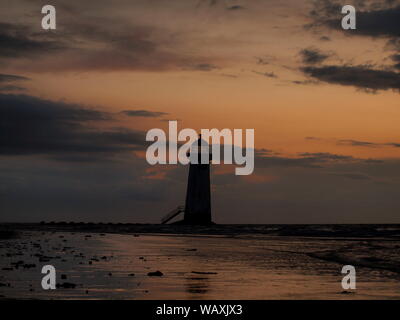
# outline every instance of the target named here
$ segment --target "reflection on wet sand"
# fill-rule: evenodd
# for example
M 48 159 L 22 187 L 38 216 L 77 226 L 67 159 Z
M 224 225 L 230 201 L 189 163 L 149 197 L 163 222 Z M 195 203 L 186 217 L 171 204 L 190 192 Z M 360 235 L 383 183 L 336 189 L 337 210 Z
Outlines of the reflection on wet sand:
M 189 299 L 197 298 L 197 295 L 201 295 L 203 299 L 207 299 L 207 294 L 210 290 L 210 279 L 206 276 L 200 276 L 190 275 L 185 278 L 186 280 L 186 292 L 190 295 Z
M 400 299 L 400 274 L 398 267 L 400 259 L 399 247 L 400 241 L 395 238 L 345 238 L 249 235 L 228 236 L 196 235 L 125 234 L 54 232 L 21 232 L 19 237 L 0 240 L 0 298 L 49 299 Z M 350 293 L 342 291 L 341 284 L 342 276 L 340 272 L 343 264 L 353 264 L 357 269 L 357 291 Z M 58 288 L 54 290 L 43 290 L 40 285 L 42 277 L 41 269 L 46 263 L 56 267 Z

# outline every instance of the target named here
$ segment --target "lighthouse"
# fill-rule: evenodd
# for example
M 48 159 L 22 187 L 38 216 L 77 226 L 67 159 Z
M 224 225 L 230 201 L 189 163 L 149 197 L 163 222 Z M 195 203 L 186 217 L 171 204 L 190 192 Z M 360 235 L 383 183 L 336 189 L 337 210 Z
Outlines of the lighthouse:
M 211 207 L 210 176 L 210 167 L 211 155 L 208 143 L 200 137 L 192 144 L 190 153 L 186 154 L 190 159 L 185 206 L 179 206 L 161 219 L 161 224 L 166 224 L 181 213 L 184 213 L 183 219 L 173 223 L 175 224 L 190 225 L 206 225 L 215 224 L 212 222 Z
M 207 142 L 202 139 L 200 135 L 198 140 L 195 142 L 196 146 L 192 146 L 190 157 L 191 161 L 189 167 L 189 171 L 185 204 L 183 224 L 196 225 L 205 225 L 212 224 L 211 207 L 210 176 L 210 168 L 211 154 L 209 151 L 209 146 Z M 197 159 L 197 162 L 192 160 Z

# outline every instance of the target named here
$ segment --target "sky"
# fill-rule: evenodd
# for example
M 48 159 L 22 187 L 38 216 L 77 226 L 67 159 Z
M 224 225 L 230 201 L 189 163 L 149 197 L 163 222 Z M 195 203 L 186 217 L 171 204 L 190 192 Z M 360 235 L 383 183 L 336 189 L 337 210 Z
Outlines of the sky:
M 0 0 L 0 221 L 15 222 L 60 221 L 158 223 L 164 215 L 179 205 L 184 205 L 188 167 L 181 165 L 149 165 L 144 156 L 148 144 L 145 140 L 146 132 L 153 128 L 168 129 L 168 120 L 178 120 L 178 129 L 255 129 L 255 170 L 251 176 L 235 176 L 234 166 L 212 165 L 211 172 L 213 220 L 218 223 L 400 223 L 400 0 L 352 0 L 356 11 L 357 30 L 341 29 L 341 9 L 348 1 L 326 0 L 251 0 L 183 0 L 51 1 L 56 9 L 57 30 L 43 30 L 41 26 L 43 0 Z

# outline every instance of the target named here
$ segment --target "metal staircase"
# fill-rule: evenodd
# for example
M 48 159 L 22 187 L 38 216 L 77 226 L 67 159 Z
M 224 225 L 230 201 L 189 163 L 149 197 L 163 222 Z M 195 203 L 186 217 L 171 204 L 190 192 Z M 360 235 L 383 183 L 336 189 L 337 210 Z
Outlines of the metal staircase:
M 161 220 L 161 224 L 165 224 L 175 217 L 179 214 L 183 212 L 184 212 L 184 206 L 178 206 L 177 208 L 173 210 L 162 218 Z

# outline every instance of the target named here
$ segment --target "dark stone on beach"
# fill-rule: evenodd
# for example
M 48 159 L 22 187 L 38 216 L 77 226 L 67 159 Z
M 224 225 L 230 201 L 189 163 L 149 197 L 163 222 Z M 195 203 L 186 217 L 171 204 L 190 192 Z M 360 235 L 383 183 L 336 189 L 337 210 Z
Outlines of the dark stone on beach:
M 72 289 L 76 287 L 76 284 L 67 282 L 65 282 L 61 284 L 57 284 L 56 287 L 59 288 L 64 288 L 68 289 L 70 288 Z
M 67 275 L 63 274 L 61 275 L 61 279 L 63 279 L 63 280 L 67 279 Z
M 51 258 L 52 260 L 54 257 L 47 256 L 40 254 L 35 254 L 36 257 L 39 257 L 39 262 L 49 262 Z
M 16 232 L 12 230 L 0 230 L 0 239 L 11 239 L 16 237 L 17 236 L 17 232 Z
M 219 274 L 216 272 L 204 272 L 196 271 L 192 271 L 192 273 L 197 274 Z
M 356 292 L 348 291 L 345 290 L 340 293 L 342 294 L 353 294 Z
M 160 271 L 156 271 L 154 272 L 150 272 L 146 275 L 151 276 L 163 276 L 163 273 Z
M 130 274 L 127 275 L 129 276 L 135 276 L 135 274 L 134 273 L 130 273 Z

